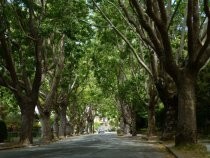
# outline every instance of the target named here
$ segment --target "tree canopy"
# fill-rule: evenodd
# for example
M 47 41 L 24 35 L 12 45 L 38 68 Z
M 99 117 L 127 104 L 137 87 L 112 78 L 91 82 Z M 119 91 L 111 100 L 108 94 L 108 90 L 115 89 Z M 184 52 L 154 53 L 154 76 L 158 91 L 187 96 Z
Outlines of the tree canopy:
M 125 134 L 129 132 L 136 136 L 138 127 L 148 125 L 148 137 L 155 133 L 156 129 L 166 132 L 171 128 L 172 137 L 176 136 L 175 141 L 176 145 L 197 143 L 197 133 L 198 129 L 206 130 L 202 127 L 209 123 L 208 94 L 209 79 L 210 35 L 210 9 L 208 0 L 189 0 L 184 2 L 180 0 L 149 0 L 145 1 L 137 0 L 126 1 L 120 0 L 109 1 L 91 0 L 74 0 L 70 1 L 42 0 L 2 0 L 0 5 L 0 117 L 10 126 L 14 125 L 16 118 L 20 129 L 20 143 L 25 144 L 33 143 L 32 131 L 34 126 L 35 112 L 35 106 L 39 111 L 36 117 L 41 123 L 43 141 L 52 141 L 53 137 L 64 136 L 74 134 L 94 132 L 94 122 L 96 115 L 102 120 L 106 117 L 121 132 Z M 53 126 L 54 133 L 50 133 Z M 197 126 L 197 122 L 203 122 Z M 175 127 L 166 128 L 170 125 Z

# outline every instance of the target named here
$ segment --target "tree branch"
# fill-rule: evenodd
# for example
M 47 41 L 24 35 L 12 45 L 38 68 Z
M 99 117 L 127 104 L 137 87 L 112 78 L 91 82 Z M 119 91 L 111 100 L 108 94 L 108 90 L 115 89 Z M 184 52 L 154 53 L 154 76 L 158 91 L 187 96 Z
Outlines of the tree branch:
M 46 107 L 50 107 L 52 103 L 53 98 L 55 95 L 57 87 L 60 81 L 61 75 L 62 70 L 64 65 L 64 36 L 63 34 L 60 42 L 59 56 L 58 59 L 59 57 L 56 67 L 55 72 L 50 88 L 50 90 L 47 96 L 45 101 L 45 105 Z
M 196 55 L 198 51 L 198 46 L 199 40 L 198 42 L 199 34 L 199 26 L 198 9 L 198 2 L 195 2 L 198 0 L 189 0 L 188 3 L 188 13 L 187 18 L 188 34 L 188 48 L 189 60 L 189 64 L 193 64 L 191 63 L 195 62 Z
M 185 38 L 185 34 L 186 30 L 185 32 L 186 25 L 187 13 L 187 11 L 185 11 L 184 19 L 182 25 L 181 24 L 182 29 L 181 34 L 180 45 L 177 52 L 177 58 L 176 61 L 178 65 L 179 56 L 182 52 L 184 48 Z
M 148 16 L 149 16 L 147 20 L 145 20 L 145 13 L 143 13 L 143 9 L 141 8 L 140 3 L 138 0 L 130 0 L 132 4 L 133 5 L 130 7 L 134 7 L 136 11 L 137 15 L 139 19 L 140 23 L 149 36 L 150 39 L 156 48 L 155 52 L 158 56 L 159 60 L 161 60 L 164 65 L 166 71 L 176 80 L 177 78 L 177 74 L 178 68 L 173 57 L 170 39 L 167 30 L 167 24 L 163 25 L 161 24 L 160 26 L 159 24 L 155 22 L 155 24 L 154 29 L 150 28 L 152 27 L 148 25 L 148 21 L 151 19 L 152 20 L 155 18 L 150 16 L 153 16 L 148 14 Z M 150 8 L 151 3 L 148 3 L 152 1 L 147 1 L 146 6 L 148 8 Z M 164 17 L 161 17 L 161 19 L 163 18 L 164 20 Z M 158 40 L 154 38 L 156 38 L 160 39 Z M 162 42 L 160 43 L 159 41 L 160 41 Z M 161 6 L 164 7 L 166 6 Z M 159 37 L 158 35 L 159 33 Z
M 16 14 L 16 18 L 14 19 L 17 19 L 17 22 L 24 36 L 32 40 L 35 40 L 32 36 L 28 35 L 24 29 L 25 27 L 24 23 L 22 19 L 22 17 L 20 17 L 20 12 L 19 14 L 17 9 L 15 9 L 15 8 L 12 4 L 11 7 L 12 8 L 14 13 Z
M 0 36 L 1 45 L 3 50 L 3 54 L 2 55 L 5 61 L 7 70 L 10 72 L 10 75 L 14 85 L 16 86 L 18 83 L 18 79 L 15 69 L 11 54 L 11 50 L 8 45 L 6 41 L 6 39 L 4 33 L 1 33 Z
M 154 45 L 155 49 L 155 51 L 158 55 L 160 58 L 163 54 L 163 46 L 162 48 L 161 44 L 158 39 L 154 32 L 154 31 L 151 26 L 151 25 L 148 24 L 148 20 L 146 20 L 144 14 L 140 5 L 138 1 L 136 0 L 130 0 L 132 5 L 131 7 L 134 7 L 138 15 L 138 17 L 139 21 L 142 26 L 146 31 L 148 34 L 150 39 Z
M 208 0 L 204 0 L 204 11 L 207 17 L 208 17 L 208 21 L 206 35 L 207 33 L 206 38 L 206 39 L 204 43 L 204 44 L 199 51 L 196 59 L 195 64 L 198 64 L 197 69 L 199 70 L 208 60 L 210 56 L 210 45 L 209 47 L 210 43 L 210 19 L 209 21 L 210 17 L 210 11 L 208 5 Z
M 192 18 L 192 12 L 193 12 L 192 8 L 193 8 L 192 4 L 192 0 L 189 0 L 188 3 L 188 7 L 187 20 L 188 34 L 188 46 L 189 58 L 193 52 L 194 38 L 192 37 L 194 37 L 193 33 Z
M 152 42 L 146 38 L 146 37 L 142 31 L 143 31 L 140 27 L 140 26 L 128 12 L 125 6 L 122 2 L 121 0 L 118 0 L 119 4 L 123 11 L 125 15 L 128 20 L 128 22 L 134 26 L 139 35 L 142 40 L 143 41 L 148 45 L 154 50 L 155 50 L 155 48 Z
M 100 8 L 95 1 L 96 0 L 92 0 L 95 5 L 96 6 L 98 10 L 104 18 L 111 26 L 120 37 L 126 42 L 133 53 L 137 59 L 137 61 L 138 61 L 140 65 L 142 65 L 145 70 L 151 75 L 152 75 L 151 71 L 150 70 L 140 57 L 139 57 L 137 53 L 131 44 L 125 36 L 117 29 L 111 21 L 104 13 Z
M 147 13 L 152 20 L 154 21 L 157 26 L 161 27 L 162 23 L 161 19 L 158 17 L 158 13 L 159 12 L 155 13 L 153 8 L 153 4 L 152 0 L 147 0 L 146 3 L 147 9 Z
M 208 18 L 209 20 L 210 16 L 210 11 L 208 3 L 209 3 L 208 0 L 204 0 L 204 11 L 206 15 Z
M 41 84 L 42 70 L 42 65 L 41 61 L 42 57 L 41 54 L 43 41 L 42 40 L 38 35 L 38 31 L 36 27 L 35 28 L 35 23 L 33 4 L 32 5 L 33 1 L 31 0 L 29 0 L 29 20 L 30 32 L 31 36 L 35 39 L 34 43 L 35 47 L 34 50 L 35 55 L 36 67 L 35 74 L 32 86 L 32 92 L 34 95 L 34 99 L 37 100 L 38 96 L 38 94 L 39 88 Z
M 167 30 L 169 30 L 170 27 L 173 22 L 173 20 L 175 16 L 182 1 L 183 0 L 179 0 L 176 6 L 175 10 L 172 15 L 169 22 Z
M 6 81 L 2 75 L 1 73 L 0 75 L 0 86 L 2 86 L 8 88 L 12 91 L 18 92 L 17 91 L 17 89 L 13 87 L 11 81 L 9 84 L 8 81 Z

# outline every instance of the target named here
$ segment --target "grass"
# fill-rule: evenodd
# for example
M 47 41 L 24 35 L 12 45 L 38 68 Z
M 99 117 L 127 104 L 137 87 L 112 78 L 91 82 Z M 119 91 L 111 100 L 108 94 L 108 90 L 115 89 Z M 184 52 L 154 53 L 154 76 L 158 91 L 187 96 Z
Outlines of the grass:
M 193 157 L 191 158 L 210 158 L 210 156 L 208 152 L 207 153 L 207 149 L 206 146 L 205 146 L 201 144 L 196 144 L 192 145 L 186 145 L 175 147 L 174 148 L 174 149 L 179 151 L 183 153 L 184 154 L 189 155 L 193 155 Z

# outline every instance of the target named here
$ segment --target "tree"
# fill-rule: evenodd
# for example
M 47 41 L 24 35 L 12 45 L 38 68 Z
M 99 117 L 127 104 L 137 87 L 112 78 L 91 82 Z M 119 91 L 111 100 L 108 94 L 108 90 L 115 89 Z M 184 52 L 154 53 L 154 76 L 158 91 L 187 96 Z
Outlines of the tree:
M 20 143 L 25 145 L 32 143 L 32 130 L 34 115 L 34 110 L 37 103 L 39 88 L 41 84 L 42 68 L 43 38 L 40 33 L 40 23 L 44 13 L 44 4 L 40 2 L 35 3 L 34 1 L 31 0 L 27 1 L 15 1 L 10 2 L 6 1 L 1 1 L 0 6 L 1 10 L 0 15 L 1 27 L 0 36 L 1 66 L 0 85 L 5 87 L 11 90 L 16 98 L 18 103 L 21 110 L 21 128 Z
M 210 51 L 209 42 L 210 42 L 209 37 L 210 28 L 209 21 L 210 14 L 207 0 L 205 0 L 199 4 L 199 1 L 195 0 L 188 0 L 187 13 L 187 27 L 186 31 L 187 43 L 187 47 L 185 59 L 181 64 L 176 63 L 175 60 L 174 54 L 179 52 L 175 47 L 173 47 L 171 38 L 174 34 L 171 34 L 171 29 L 174 23 L 173 22 L 174 16 L 176 16 L 177 11 L 180 7 L 179 3 L 175 0 L 173 5 L 176 9 L 173 9 L 174 13 L 170 14 L 171 5 L 169 5 L 171 1 L 166 1 L 168 2 L 162 0 L 156 1 L 149 0 L 145 2 L 141 2 L 137 0 L 130 0 L 127 4 L 119 0 L 120 3 L 123 8 L 125 14 L 131 24 L 135 27 L 137 32 L 141 37 L 150 47 L 157 55 L 160 61 L 163 65 L 166 71 L 173 79 L 176 85 L 178 94 L 178 124 L 175 142 L 176 145 L 187 144 L 192 144 L 197 143 L 197 135 L 195 105 L 195 85 L 197 76 L 199 71 L 205 64 L 209 58 L 209 49 Z M 179 29 L 179 27 L 180 26 L 176 27 L 177 33 Z M 203 5 L 203 11 L 199 6 Z M 204 23 L 199 22 L 204 19 Z M 181 22 L 184 19 L 180 19 Z
M 136 127 L 136 117 L 134 116 L 140 117 L 135 114 L 145 110 L 141 107 L 145 106 L 144 101 L 144 93 L 140 92 L 139 89 L 144 89 L 145 79 L 143 74 L 143 70 L 139 69 L 138 63 L 133 56 L 133 54 L 130 54 L 128 44 L 124 43 L 123 39 L 119 39 L 117 35 L 113 34 L 112 30 L 104 21 L 99 15 L 95 15 L 95 21 L 97 24 L 97 28 L 101 31 L 96 36 L 95 40 L 93 41 L 94 49 L 95 50 L 92 56 L 93 63 L 94 67 L 94 75 L 96 78 L 100 87 L 101 87 L 104 93 L 109 95 L 114 94 L 119 112 L 120 127 L 122 132 L 126 134 L 132 131 L 133 135 L 135 135 Z M 131 39 L 134 37 L 132 33 L 127 30 L 121 29 L 121 30 L 125 31 L 126 35 Z M 117 22 L 118 18 L 114 19 L 114 21 L 120 29 L 123 25 Z M 138 41 L 133 40 L 134 45 L 138 48 Z M 108 12 L 111 12 L 107 7 Z M 139 74 L 142 73 L 142 76 Z M 133 130 L 130 129 L 133 128 Z
M 126 44 L 128 53 L 132 52 L 132 53 L 136 58 L 140 66 L 142 66 L 145 70 L 150 76 L 154 83 L 158 92 L 160 98 L 164 104 L 164 105 L 166 109 L 167 119 L 165 119 L 165 123 L 166 125 L 164 129 L 163 136 L 164 139 L 168 139 L 173 138 L 174 134 L 174 129 L 175 125 L 174 122 L 176 122 L 175 116 L 174 109 L 176 110 L 177 105 L 177 101 L 173 98 L 177 98 L 176 89 L 173 88 L 173 86 L 169 86 L 174 84 L 173 80 L 169 77 L 163 68 L 161 63 L 155 58 L 155 60 L 152 58 L 156 57 L 153 53 L 150 55 L 148 55 L 148 51 L 144 51 L 149 48 L 148 47 L 140 37 L 140 40 L 139 39 L 140 36 L 131 36 L 131 32 L 135 32 L 135 28 L 131 26 L 124 16 L 115 2 L 105 1 L 99 3 L 93 0 L 92 0 L 96 7 L 99 11 L 103 18 L 107 21 L 109 25 L 107 27 L 111 26 L 116 33 L 125 43 Z M 106 34 L 105 38 L 109 37 L 109 41 L 111 36 L 111 41 L 114 41 L 113 34 L 108 36 Z M 136 42 L 133 41 L 140 41 L 139 42 L 136 49 Z M 99 25 L 99 29 L 101 30 L 104 28 Z M 120 41 L 118 37 L 115 41 Z M 108 15 L 111 16 L 113 18 L 108 18 Z M 150 53 L 153 52 L 151 49 L 149 49 Z M 107 7 L 108 4 L 111 7 Z M 150 111 L 153 108 L 149 108 Z M 149 118 L 154 118 L 154 116 L 153 116 Z M 151 69 L 149 65 L 151 64 Z M 151 114 L 154 113 L 155 112 L 151 112 Z M 98 25 L 98 21 L 97 19 L 97 23 Z M 155 97 L 151 97 L 151 99 L 153 98 Z M 147 121 L 151 121 L 150 119 Z M 121 6 L 124 8 L 122 5 Z M 107 16 L 106 13 L 108 14 Z M 139 52 L 141 53 L 136 53 Z M 149 56 L 149 61 L 148 59 Z M 167 82 L 170 81 L 169 83 Z
M 42 140 L 45 142 L 50 142 L 53 138 L 53 137 L 51 129 L 50 118 L 51 112 L 55 103 L 54 98 L 56 95 L 57 88 L 59 84 L 61 78 L 62 70 L 64 66 L 64 35 L 63 35 L 58 43 L 58 46 L 55 46 L 53 43 L 52 46 L 54 49 L 52 50 L 54 58 L 55 65 L 51 72 L 46 72 L 44 82 L 45 80 L 45 83 L 42 83 L 43 85 L 40 89 L 40 100 L 37 105 L 40 115 L 42 126 Z M 50 62 L 48 61 L 44 61 L 49 64 L 44 64 L 48 66 L 44 69 L 48 70 L 49 68 L 48 69 Z M 56 51 L 56 52 L 53 51 L 57 50 Z M 46 83 L 47 82 L 48 80 L 48 83 Z

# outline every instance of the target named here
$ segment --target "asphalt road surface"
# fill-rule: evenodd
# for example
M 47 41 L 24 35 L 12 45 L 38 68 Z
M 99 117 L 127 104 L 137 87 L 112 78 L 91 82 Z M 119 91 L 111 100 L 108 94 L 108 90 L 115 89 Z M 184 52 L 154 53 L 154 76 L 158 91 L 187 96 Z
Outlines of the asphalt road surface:
M 157 143 L 153 143 L 130 137 L 119 137 L 115 134 L 107 133 L 105 134 L 99 134 L 83 136 L 73 137 L 48 145 L 35 146 L 23 148 L 6 150 L 0 151 L 0 158 L 173 158 L 173 156 L 168 153 L 161 145 Z

